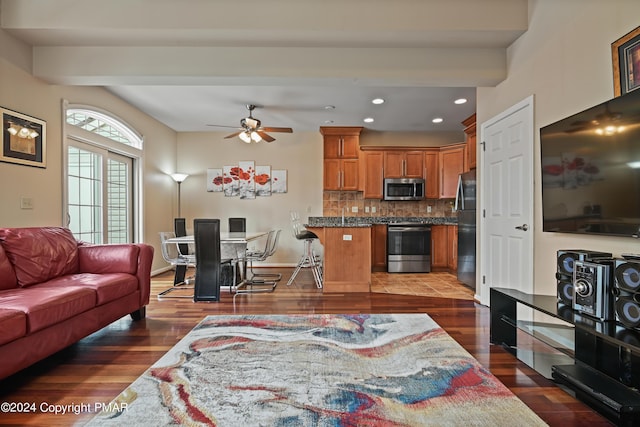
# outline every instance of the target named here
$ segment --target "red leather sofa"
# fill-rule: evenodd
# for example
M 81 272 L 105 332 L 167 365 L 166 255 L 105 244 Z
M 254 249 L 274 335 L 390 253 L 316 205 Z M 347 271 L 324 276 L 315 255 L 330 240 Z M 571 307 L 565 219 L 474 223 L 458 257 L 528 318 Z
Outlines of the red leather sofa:
M 136 321 L 144 318 L 150 292 L 150 273 L 154 247 L 146 244 L 128 244 L 94 245 L 78 242 L 69 230 L 61 227 L 34 227 L 30 228 L 0 228 L 0 361 L 0 380 L 68 346 L 128 314 Z

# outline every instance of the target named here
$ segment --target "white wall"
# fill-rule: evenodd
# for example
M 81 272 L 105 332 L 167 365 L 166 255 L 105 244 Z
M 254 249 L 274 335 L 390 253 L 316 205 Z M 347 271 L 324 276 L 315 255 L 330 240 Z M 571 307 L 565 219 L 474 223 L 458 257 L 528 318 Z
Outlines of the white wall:
M 556 250 L 561 249 L 587 249 L 607 251 L 619 255 L 624 252 L 640 253 L 640 243 L 637 239 L 596 236 L 580 236 L 567 234 L 542 232 L 541 185 L 539 131 L 541 127 L 597 104 L 613 97 L 613 78 L 611 54 L 611 43 L 639 25 L 640 3 L 636 0 L 561 0 L 557 1 L 539 0 L 529 0 L 530 20 L 529 30 L 508 49 L 508 78 L 494 88 L 478 88 L 477 95 L 478 130 L 482 123 L 532 94 L 535 102 L 535 156 L 534 209 L 535 227 L 534 286 L 537 293 L 553 294 L 557 291 L 554 276 L 556 269 Z

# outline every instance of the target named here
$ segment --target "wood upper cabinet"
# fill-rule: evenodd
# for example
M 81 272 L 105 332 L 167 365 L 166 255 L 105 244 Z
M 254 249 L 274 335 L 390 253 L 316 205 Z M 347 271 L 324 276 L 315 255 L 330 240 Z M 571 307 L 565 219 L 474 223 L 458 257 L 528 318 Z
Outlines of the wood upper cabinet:
M 358 160 L 360 151 L 359 142 L 359 137 L 362 127 L 321 127 L 320 131 L 323 136 L 324 144 L 324 163 L 323 174 L 324 190 L 339 190 L 356 191 L 360 189 L 359 176 L 360 165 Z
M 467 118 L 461 123 L 465 126 L 464 131 L 466 138 L 467 164 L 467 171 L 476 168 L 477 164 L 477 153 L 476 130 L 476 113 Z
M 392 151 L 384 151 L 384 178 L 422 178 L 424 174 L 424 162 L 423 151 L 413 150 L 396 150 Z
M 441 148 L 439 161 L 440 165 L 440 191 L 439 198 L 455 198 L 456 194 L 459 175 L 465 171 L 465 144 L 457 144 L 452 146 Z
M 435 199 L 439 198 L 439 175 L 440 177 L 439 168 L 439 152 L 438 148 L 433 150 L 427 151 L 424 152 L 425 186 L 425 198 L 430 199 Z
M 324 166 L 323 176 L 324 186 L 324 190 L 338 190 L 355 191 L 359 190 L 359 164 L 358 159 L 324 159 Z
M 360 150 L 359 140 L 362 127 L 321 127 L 320 131 L 324 139 L 324 159 L 345 158 L 358 159 Z
M 362 174 L 361 185 L 363 192 L 363 197 L 366 199 L 383 199 L 383 165 L 384 153 L 381 151 L 363 151 L 363 155 L 360 161 Z

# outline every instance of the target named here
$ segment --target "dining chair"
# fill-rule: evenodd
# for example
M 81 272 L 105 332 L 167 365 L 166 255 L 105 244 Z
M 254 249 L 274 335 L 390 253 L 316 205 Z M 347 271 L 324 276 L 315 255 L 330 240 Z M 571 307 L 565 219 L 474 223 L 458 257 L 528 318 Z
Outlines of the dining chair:
M 230 287 L 235 287 L 236 268 L 237 260 L 221 258 L 220 219 L 194 219 L 194 235 L 196 264 L 195 285 L 194 293 L 193 297 L 194 301 L 219 301 L 220 297 L 220 288 L 226 275 L 223 272 L 223 266 L 228 266 L 232 270 Z
M 189 285 L 184 279 L 184 273 L 182 273 L 181 280 L 178 271 L 179 267 L 186 269 L 195 266 L 196 262 L 196 258 L 195 255 L 184 254 L 180 252 L 179 247 L 181 245 L 174 243 L 167 243 L 168 239 L 176 237 L 174 232 L 160 232 L 161 248 L 161 252 L 164 260 L 176 269 L 173 286 L 163 291 L 158 294 L 158 299 L 169 298 L 192 298 L 192 294 L 186 295 L 168 295 L 175 290 L 183 290 L 194 289 L 194 287 Z
M 306 229 L 301 222 L 297 211 L 291 211 L 290 213 L 291 227 L 295 238 L 304 242 L 304 246 L 303 253 L 293 273 L 287 282 L 287 286 L 291 285 L 302 268 L 311 268 L 317 288 L 322 288 L 322 262 L 313 249 L 313 245 L 314 241 L 318 240 L 318 236 L 314 233 Z
M 231 217 L 229 218 L 228 219 L 228 226 L 229 232 L 246 232 L 246 218 L 242 217 Z
M 192 276 L 185 278 L 187 270 L 187 266 L 181 265 L 177 265 L 175 272 L 174 284 L 177 283 L 184 282 L 188 284 L 193 281 L 194 277 Z M 186 224 L 186 218 L 174 218 L 174 227 L 175 237 L 183 237 L 187 235 Z M 193 250 L 189 246 L 189 244 L 178 244 L 178 248 L 180 253 L 184 255 L 193 255 Z
M 248 274 L 245 275 L 245 279 L 238 286 L 234 295 L 234 303 L 236 295 L 241 294 L 273 292 L 282 277 L 282 273 L 258 273 L 253 270 L 253 261 L 263 261 L 274 254 L 276 250 L 281 230 L 269 230 L 265 244 L 264 249 L 260 251 L 247 251 L 245 257 L 245 264 L 248 264 Z

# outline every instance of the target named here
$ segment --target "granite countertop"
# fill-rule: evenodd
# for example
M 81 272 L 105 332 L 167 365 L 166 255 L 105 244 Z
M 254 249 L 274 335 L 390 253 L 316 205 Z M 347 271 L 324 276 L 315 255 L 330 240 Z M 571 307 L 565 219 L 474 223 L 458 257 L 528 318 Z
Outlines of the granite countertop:
M 310 227 L 368 227 L 379 224 L 402 223 L 416 223 L 438 225 L 457 225 L 457 217 L 356 217 L 350 216 L 344 218 L 344 224 L 341 217 L 309 217 L 306 225 Z

